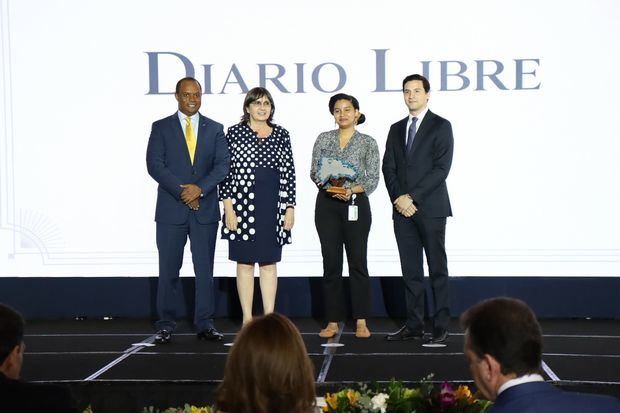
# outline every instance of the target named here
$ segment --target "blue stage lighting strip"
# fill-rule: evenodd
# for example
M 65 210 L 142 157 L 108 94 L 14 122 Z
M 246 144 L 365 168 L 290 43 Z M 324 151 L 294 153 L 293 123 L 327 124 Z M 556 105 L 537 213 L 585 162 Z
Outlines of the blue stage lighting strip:
M 554 381 L 560 381 L 560 379 L 547 364 L 543 361 L 542 362 L 542 367 L 545 373 Z
M 132 346 L 124 351 L 122 355 L 91 375 L 85 378 L 83 381 L 90 381 L 94 380 L 114 366 L 130 356 L 138 352 L 144 348 L 144 346 Z M 155 340 L 155 335 L 153 335 L 140 342 L 146 344 L 153 344 Z
M 325 347 L 323 353 L 325 356 L 323 363 L 317 378 L 317 383 L 324 383 L 332 361 L 333 357 L 337 350 L 337 347 Z M 338 325 L 338 333 L 332 338 L 328 339 L 327 343 L 330 344 L 339 343 L 344 327 L 344 322 L 340 322 Z

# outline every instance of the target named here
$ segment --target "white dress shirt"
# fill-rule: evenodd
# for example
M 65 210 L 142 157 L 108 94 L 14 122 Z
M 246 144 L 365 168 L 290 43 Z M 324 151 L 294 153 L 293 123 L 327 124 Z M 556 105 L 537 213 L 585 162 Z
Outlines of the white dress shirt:
M 428 111 L 428 107 L 425 107 L 423 111 L 416 116 L 417 120 L 416 125 L 416 135 L 418 130 L 424 117 Z M 408 121 L 406 126 L 406 130 L 404 138 L 405 140 L 405 146 L 406 146 L 409 129 L 411 125 L 413 116 L 410 114 L 408 117 Z
M 190 122 L 191 122 L 194 133 L 197 140 L 198 134 L 199 118 L 199 114 L 197 111 L 195 114 L 190 117 Z M 185 118 L 188 116 L 186 115 L 180 111 L 177 111 L 178 115 L 182 128 L 184 134 L 184 136 L 186 132 L 186 128 L 187 124 Z
M 543 377 L 538 374 L 526 374 L 528 375 L 521 376 L 514 379 L 509 380 L 500 387 L 498 391 L 498 395 L 509 388 L 518 385 L 531 382 L 535 382 L 544 381 Z

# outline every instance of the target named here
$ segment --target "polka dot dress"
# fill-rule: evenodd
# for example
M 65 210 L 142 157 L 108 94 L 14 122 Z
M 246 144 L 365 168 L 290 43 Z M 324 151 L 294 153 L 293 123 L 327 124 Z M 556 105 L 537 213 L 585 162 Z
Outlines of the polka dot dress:
M 295 205 L 295 172 L 289 132 L 275 124 L 271 136 L 260 140 L 247 124 L 238 124 L 229 128 L 227 135 L 228 144 L 231 157 L 231 169 L 229 175 L 219 186 L 219 199 L 231 199 L 237 217 L 238 225 L 237 231 L 229 231 L 223 224 L 221 233 L 223 238 L 232 241 L 246 241 L 248 245 L 233 246 L 233 244 L 247 244 L 244 242 L 229 243 L 231 249 L 241 248 L 232 260 L 240 262 L 275 262 L 280 260 L 281 246 L 291 242 L 291 233 L 283 229 L 284 217 L 287 205 Z M 258 246 L 269 245 L 269 251 L 256 251 Z

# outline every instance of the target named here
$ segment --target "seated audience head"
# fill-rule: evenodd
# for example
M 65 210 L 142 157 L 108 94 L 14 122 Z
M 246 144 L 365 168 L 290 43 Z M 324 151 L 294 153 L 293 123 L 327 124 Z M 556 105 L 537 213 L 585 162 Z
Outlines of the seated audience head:
M 540 326 L 532 310 L 522 301 L 510 298 L 501 297 L 485 300 L 475 305 L 466 311 L 461 317 L 461 325 L 465 331 L 464 350 L 465 356 L 469 364 L 471 373 L 476 384 L 483 395 L 491 400 L 495 399 L 502 384 L 509 380 L 529 374 L 538 374 L 541 370 L 542 344 L 542 335 Z
M 0 372 L 8 378 L 16 380 L 19 378 L 22 366 L 25 345 L 23 341 L 25 323 L 21 315 L 10 307 L 0 303 Z
M 226 362 L 223 380 L 216 393 L 216 411 L 231 413 L 307 413 L 313 411 L 315 404 L 315 394 L 313 368 L 299 331 L 289 319 L 276 312 L 254 319 L 243 327 L 237 337 Z

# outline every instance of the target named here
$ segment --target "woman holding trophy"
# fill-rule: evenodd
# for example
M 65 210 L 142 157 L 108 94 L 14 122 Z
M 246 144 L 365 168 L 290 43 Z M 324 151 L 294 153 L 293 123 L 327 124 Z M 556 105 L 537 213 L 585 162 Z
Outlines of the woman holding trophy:
M 351 294 L 352 314 L 356 321 L 355 337 L 368 338 L 371 334 L 366 324 L 366 319 L 370 312 L 371 300 L 369 275 L 367 265 L 367 244 L 371 223 L 371 214 L 368 195 L 376 189 L 379 179 L 379 166 L 380 160 L 377 142 L 370 136 L 358 132 L 355 127 L 365 121 L 365 116 L 359 112 L 359 101 L 353 96 L 340 93 L 331 97 L 329 101 L 329 109 L 339 128 L 319 134 L 315 142 L 312 155 L 311 178 L 319 189 L 316 200 L 315 213 L 315 225 L 320 239 L 323 262 L 324 293 L 328 325 L 318 333 L 321 337 L 330 338 L 338 333 L 338 322 L 345 319 L 347 312 L 344 306 L 345 300 L 342 275 L 344 246 L 347 256 Z
M 276 263 L 281 260 L 282 245 L 291 243 L 291 230 L 294 224 L 294 208 L 296 200 L 296 184 L 294 164 L 289 131 L 273 123 L 275 106 L 272 96 L 266 88 L 258 87 L 248 91 L 243 104 L 243 114 L 239 123 L 230 127 L 226 135 L 231 158 L 230 174 L 219 186 L 219 194 L 224 206 L 222 238 L 229 240 L 229 259 L 236 262 L 237 287 L 245 325 L 252 319 L 252 307 L 254 288 L 254 273 L 255 263 L 259 266 L 260 285 L 264 314 L 274 312 L 277 284 Z

